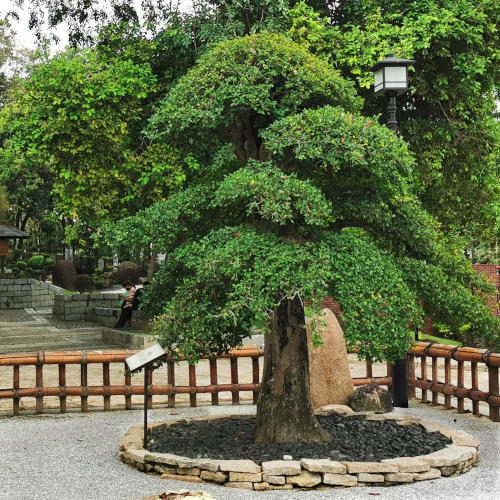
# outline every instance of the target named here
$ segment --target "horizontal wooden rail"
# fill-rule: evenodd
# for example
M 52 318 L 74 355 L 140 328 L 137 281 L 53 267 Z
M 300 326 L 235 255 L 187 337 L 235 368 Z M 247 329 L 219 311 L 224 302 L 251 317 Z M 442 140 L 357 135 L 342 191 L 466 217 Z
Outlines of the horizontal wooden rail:
M 54 396 L 58 397 L 71 396 L 83 396 L 144 395 L 144 387 L 138 385 L 129 387 L 121 385 L 115 385 L 106 387 L 100 386 L 89 386 L 85 387 L 79 386 L 53 387 L 32 388 L 18 389 L 0 389 L 0 398 L 14 398 L 44 396 Z M 259 389 L 259 384 L 247 383 L 249 384 L 225 384 L 205 386 L 179 386 L 175 387 L 168 385 L 152 385 L 147 391 L 153 395 L 193 394 L 225 392 L 255 391 Z
M 358 386 L 367 385 L 371 383 L 374 383 L 378 385 L 384 385 L 389 387 L 392 386 L 392 377 L 366 377 L 364 378 L 353 378 L 353 384 L 354 386 Z
M 136 350 L 117 350 L 115 351 L 73 351 L 67 352 L 61 351 L 41 352 L 29 354 L 14 354 L 0 355 L 0 366 L 27 365 L 50 364 L 84 364 L 95 363 L 124 362 L 124 360 L 140 351 Z M 263 355 L 263 348 L 252 345 L 248 345 L 217 356 L 217 358 L 231 358 L 261 356 Z M 203 356 L 202 359 L 208 359 L 212 356 Z
M 408 379 L 410 387 L 410 397 L 416 397 L 415 388 L 421 389 L 421 399 L 424 403 L 428 402 L 428 391 L 432 392 L 432 404 L 438 404 L 438 395 L 442 394 L 444 398 L 444 404 L 447 409 L 451 408 L 451 397 L 457 398 L 457 408 L 460 413 L 465 412 L 464 402 L 466 399 L 471 400 L 473 415 L 480 416 L 479 403 L 484 401 L 489 407 L 489 418 L 493 421 L 500 421 L 499 412 L 500 403 L 499 382 L 500 353 L 475 348 L 444 345 L 430 342 L 415 342 L 408 354 Z M 482 365 L 488 369 L 488 391 L 480 390 L 478 368 Z M 465 387 L 465 363 L 470 363 L 471 381 L 470 387 Z M 457 384 L 451 384 L 452 371 L 451 360 L 457 361 Z M 439 360 L 443 360 L 444 380 L 439 380 Z M 417 376 L 415 367 L 416 359 L 420 359 L 420 376 Z M 427 360 L 431 358 L 431 379 L 429 375 Z
M 461 347 L 448 345 L 444 345 L 431 342 L 416 342 L 412 347 L 410 353 L 416 356 L 427 356 L 452 359 L 459 361 L 465 361 L 483 363 L 487 366 L 496 367 L 500 367 L 500 353 L 494 352 L 490 352 L 485 349 L 481 349 L 466 347 Z

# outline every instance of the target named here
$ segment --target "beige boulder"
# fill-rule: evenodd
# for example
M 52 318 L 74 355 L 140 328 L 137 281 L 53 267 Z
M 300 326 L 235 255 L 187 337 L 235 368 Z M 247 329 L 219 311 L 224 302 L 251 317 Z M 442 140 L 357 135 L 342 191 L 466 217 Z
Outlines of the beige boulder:
M 308 317 L 306 324 L 308 340 L 311 403 L 313 408 L 318 408 L 326 405 L 337 404 L 346 404 L 349 398 L 354 391 L 345 342 L 342 329 L 334 313 L 329 309 L 323 309 L 323 316 L 320 322 L 327 324 L 319 326 L 323 343 L 321 346 L 313 346 L 311 338 L 311 321 Z
M 322 416 L 339 415 L 343 416 L 348 415 L 355 413 L 349 406 L 345 405 L 334 404 L 323 406 L 316 408 L 314 412 L 316 416 Z
M 304 470 L 302 470 L 301 475 L 287 476 L 286 481 L 290 484 L 294 484 L 300 487 L 306 487 L 310 488 L 315 486 L 321 483 L 321 478 L 322 480 L 321 474 Z
M 299 461 L 295 461 L 273 460 L 275 461 L 262 462 L 262 471 L 266 477 L 274 476 L 297 475 L 301 473 L 301 466 Z

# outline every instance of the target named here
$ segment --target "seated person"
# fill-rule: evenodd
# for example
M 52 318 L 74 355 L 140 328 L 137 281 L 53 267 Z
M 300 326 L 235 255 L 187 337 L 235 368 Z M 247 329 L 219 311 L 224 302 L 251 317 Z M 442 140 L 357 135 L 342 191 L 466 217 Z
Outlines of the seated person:
M 119 319 L 113 328 L 123 328 L 125 324 L 131 320 L 132 313 L 133 307 L 133 302 L 136 289 L 129 280 L 128 280 L 121 284 L 127 291 L 123 294 L 119 294 L 121 301 L 121 313 Z

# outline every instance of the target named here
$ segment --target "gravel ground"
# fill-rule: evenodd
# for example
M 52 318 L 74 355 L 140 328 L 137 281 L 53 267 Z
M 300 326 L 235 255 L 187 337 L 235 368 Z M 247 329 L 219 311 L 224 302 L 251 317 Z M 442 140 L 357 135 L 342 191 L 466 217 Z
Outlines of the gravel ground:
M 479 467 L 457 478 L 446 478 L 387 488 L 371 487 L 316 491 L 283 491 L 257 492 L 220 487 L 209 484 L 195 484 L 161 480 L 128 467 L 118 460 L 117 447 L 119 440 L 131 425 L 141 425 L 143 414 L 140 410 L 82 414 L 11 417 L 0 418 L 0 500 L 24 499 L 76 500 L 83 499 L 111 499 L 118 500 L 135 499 L 169 490 L 208 491 L 217 500 L 297 499 L 304 500 L 337 499 L 361 499 L 376 496 L 385 499 L 403 500 L 407 499 L 486 500 L 497 498 L 500 481 L 499 424 L 485 419 L 415 404 L 410 409 L 396 409 L 397 415 L 409 415 L 441 423 L 451 428 L 465 430 L 481 441 L 481 459 Z M 149 412 L 149 421 L 165 420 L 169 415 L 184 416 L 212 415 L 227 412 L 250 413 L 254 406 L 237 406 L 165 409 L 157 409 Z

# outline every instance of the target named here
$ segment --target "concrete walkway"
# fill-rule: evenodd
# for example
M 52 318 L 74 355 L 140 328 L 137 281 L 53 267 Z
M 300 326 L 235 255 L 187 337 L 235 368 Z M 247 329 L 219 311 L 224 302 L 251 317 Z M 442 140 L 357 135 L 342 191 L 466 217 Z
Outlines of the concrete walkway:
M 128 467 L 119 461 L 117 448 L 119 440 L 130 426 L 142 424 L 142 411 L 137 410 L 55 416 L 40 416 L 0 418 L 0 500 L 76 500 L 137 499 L 170 490 L 208 491 L 217 500 L 242 500 L 273 499 L 287 500 L 360 499 L 378 497 L 389 500 L 421 499 L 438 500 L 497 500 L 500 483 L 499 470 L 499 425 L 488 420 L 412 403 L 411 408 L 395 410 L 398 415 L 410 415 L 435 421 L 454 429 L 464 429 L 480 440 L 481 461 L 478 467 L 457 478 L 446 478 L 387 488 L 371 487 L 315 491 L 281 491 L 259 492 L 226 488 L 205 483 L 197 484 L 163 480 Z M 227 412 L 252 412 L 256 407 L 248 405 L 234 406 L 165 409 L 152 410 L 149 415 L 151 421 L 162 421 L 171 415 L 182 416 L 212 415 Z
M 117 349 L 117 346 L 103 342 L 102 333 L 105 328 L 101 325 L 84 321 L 66 322 L 58 320 L 52 316 L 52 309 L 25 309 L 7 310 L 3 309 L 0 313 L 0 354 L 8 354 L 20 352 L 35 352 L 43 350 L 82 350 Z

